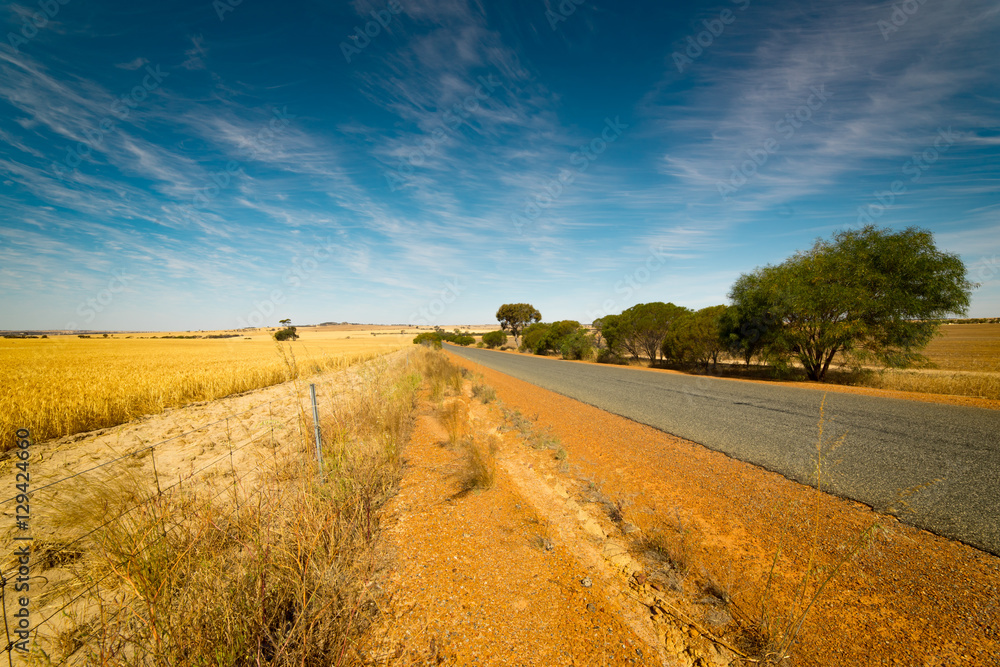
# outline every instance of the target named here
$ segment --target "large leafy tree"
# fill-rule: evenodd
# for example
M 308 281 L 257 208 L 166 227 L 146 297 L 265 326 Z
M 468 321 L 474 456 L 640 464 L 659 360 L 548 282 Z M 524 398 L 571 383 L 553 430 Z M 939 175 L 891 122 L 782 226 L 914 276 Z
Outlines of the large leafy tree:
M 679 361 L 693 361 L 704 365 L 706 372 L 710 364 L 714 367 L 717 363 L 719 354 L 726 348 L 723 338 L 720 334 L 720 322 L 728 309 L 724 304 L 705 308 L 682 315 L 673 324 L 662 345 L 662 350 L 665 357 Z
M 729 295 L 733 304 L 744 317 L 773 323 L 761 339 L 766 353 L 774 357 L 785 355 L 799 359 L 811 380 L 822 380 L 838 353 L 857 364 L 874 363 L 891 367 L 904 367 L 922 358 L 919 352 L 932 338 L 938 329 L 934 319 L 967 312 L 973 284 L 967 280 L 965 267 L 958 255 L 937 250 L 930 232 L 913 227 L 898 232 L 869 225 L 862 229 L 838 232 L 831 240 L 818 240 L 811 250 L 798 253 L 780 265 L 761 268 L 738 278 Z
M 552 351 L 560 351 L 566 339 L 583 331 L 579 322 L 571 320 L 564 320 L 551 323 L 534 323 L 524 328 L 521 348 L 530 350 L 536 354 L 542 355 Z
M 691 310 L 671 303 L 652 302 L 643 304 L 638 304 L 627 309 L 618 316 L 616 335 L 622 346 L 635 358 L 643 356 L 649 359 L 650 365 L 654 364 L 670 329 L 671 325 Z
M 518 345 L 519 336 L 522 330 L 529 324 L 541 321 L 541 314 L 534 306 L 524 303 L 516 304 L 505 304 L 500 307 L 496 313 L 496 317 L 504 331 L 510 331 L 514 339 L 515 345 Z

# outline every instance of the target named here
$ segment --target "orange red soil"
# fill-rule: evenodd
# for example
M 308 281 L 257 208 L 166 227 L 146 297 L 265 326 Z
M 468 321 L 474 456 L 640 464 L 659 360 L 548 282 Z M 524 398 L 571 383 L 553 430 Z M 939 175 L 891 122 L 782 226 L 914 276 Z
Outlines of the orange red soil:
M 903 665 L 907 667 L 951 665 L 1000 665 L 1000 558 L 906 525 L 859 504 L 825 494 L 776 474 L 450 355 L 454 362 L 482 374 L 508 408 L 517 409 L 553 430 L 568 453 L 565 486 L 572 491 L 594 482 L 606 496 L 619 500 L 628 521 L 646 533 L 670 528 L 682 537 L 695 576 L 723 587 L 732 599 L 733 610 L 755 618 L 764 608 L 772 619 L 796 616 L 796 592 L 807 570 L 815 576 L 805 583 L 811 592 L 834 568 L 838 572 L 809 609 L 791 653 L 796 665 Z M 489 556 L 499 573 L 531 572 L 520 553 L 504 548 Z M 523 612 L 537 619 L 582 613 L 557 595 L 546 596 L 557 604 L 544 609 L 527 606 Z M 516 592 L 497 590 L 503 593 L 485 606 L 506 609 L 503 618 L 517 618 Z M 510 514 L 506 509 L 489 516 L 466 508 L 463 522 L 497 521 Z M 816 433 L 802 433 L 802 447 L 815 449 Z M 432 554 L 441 540 L 428 539 L 420 548 Z M 470 545 L 464 558 L 487 557 L 477 547 Z M 772 563 L 776 563 L 771 587 L 765 586 Z M 590 664 L 622 664 L 610 659 Z M 844 558 L 856 546 L 860 551 L 851 558 Z M 440 521 L 443 530 L 452 522 Z

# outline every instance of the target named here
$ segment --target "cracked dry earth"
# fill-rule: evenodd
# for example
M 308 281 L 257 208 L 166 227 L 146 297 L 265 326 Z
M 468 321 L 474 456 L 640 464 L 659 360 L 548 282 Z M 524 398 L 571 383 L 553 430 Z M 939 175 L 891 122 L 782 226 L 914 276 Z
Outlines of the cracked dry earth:
M 451 446 L 435 405 L 424 397 L 409 447 L 399 493 L 383 510 L 382 557 L 391 565 L 381 585 L 390 599 L 378 632 L 385 638 L 374 660 L 385 665 L 749 665 L 748 656 L 761 647 L 759 619 L 763 608 L 771 619 L 797 619 L 795 601 L 804 570 L 827 574 L 844 562 L 805 616 L 785 664 L 812 665 L 935 667 L 946 665 L 1000 665 L 1000 558 L 877 515 L 862 505 L 827 495 L 691 443 L 452 356 L 496 389 L 500 403 L 480 404 L 466 389 L 459 399 L 470 407 L 470 431 L 498 436 L 496 484 L 488 490 L 464 492 L 462 447 Z M 533 418 L 536 429 L 559 440 L 548 449 L 510 424 L 513 409 Z M 861 549 L 849 560 L 844 556 L 857 544 Z M 670 556 L 649 546 L 666 544 Z

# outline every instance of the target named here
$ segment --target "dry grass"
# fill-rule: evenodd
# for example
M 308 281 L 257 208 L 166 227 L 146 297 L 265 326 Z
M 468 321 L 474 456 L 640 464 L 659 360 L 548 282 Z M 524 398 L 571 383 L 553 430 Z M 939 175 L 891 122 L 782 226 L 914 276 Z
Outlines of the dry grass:
M 80 600 L 68 608 L 58 636 L 45 635 L 53 628 L 43 627 L 37 644 L 49 652 L 33 656 L 38 664 L 161 665 L 351 665 L 367 663 L 367 632 L 380 603 L 370 584 L 376 570 L 374 545 L 377 534 L 377 510 L 396 487 L 400 466 L 399 452 L 408 435 L 419 377 L 385 363 L 363 372 L 361 381 L 325 409 L 325 442 L 326 476 L 317 475 L 307 436 L 264 459 L 254 485 L 240 486 L 234 478 L 231 494 L 191 482 L 161 494 L 153 481 L 135 471 L 64 493 L 68 499 L 53 524 L 61 526 L 66 540 L 78 539 L 69 568 L 75 577 L 49 594 L 69 599 L 82 593 Z M 303 422 L 301 433 L 311 434 L 310 424 Z
M 776 665 L 785 664 L 806 619 L 817 602 L 824 594 L 839 572 L 853 560 L 868 544 L 880 527 L 878 523 L 873 523 L 854 538 L 850 544 L 839 545 L 838 556 L 831 560 L 824 559 L 821 552 L 828 549 L 823 533 L 824 520 L 817 499 L 807 526 L 811 534 L 810 548 L 806 554 L 785 554 L 783 540 L 777 546 L 762 590 L 757 599 L 755 612 L 749 612 L 738 605 L 733 605 L 734 612 L 741 617 L 747 630 L 745 638 L 755 645 L 756 657 L 764 664 Z M 837 450 L 844 445 L 846 434 L 835 437 L 825 431 L 830 420 L 825 414 L 825 395 L 820 410 L 814 457 L 816 490 L 823 491 L 829 463 Z M 795 562 L 803 562 L 799 577 L 788 576 L 793 572 Z M 778 594 L 779 585 L 783 590 Z
M 488 385 L 481 383 L 476 383 L 472 385 L 472 396 L 485 404 L 489 404 L 497 399 L 496 392 L 494 388 Z
M 916 392 L 975 397 L 1000 401 L 1000 373 L 986 373 L 952 372 L 928 370 L 886 370 L 857 375 L 850 383 L 883 390 Z
M 0 433 L 13 434 L 17 428 L 29 428 L 36 441 L 117 425 L 172 407 L 219 398 L 276 384 L 301 375 L 342 368 L 402 348 L 408 343 L 398 336 L 364 337 L 357 340 L 308 333 L 299 341 L 280 346 L 264 334 L 251 339 L 183 340 L 61 337 L 46 339 L 0 339 L 0 373 L 6 378 L 0 387 Z M 11 448 L 13 435 L 4 435 L 0 451 Z
M 444 402 L 439 410 L 439 418 L 447 432 L 450 445 L 455 446 L 465 434 L 468 428 L 469 415 L 466 403 L 460 398 L 455 398 L 448 401 Z
M 464 459 L 465 463 L 463 480 L 463 489 L 468 490 L 485 490 L 493 487 L 496 479 L 496 460 L 495 456 L 498 449 L 498 437 L 494 434 L 477 434 L 463 439 Z
M 1000 372 L 1000 324 L 950 324 L 940 326 L 941 335 L 932 340 L 923 352 L 938 369 L 977 372 Z

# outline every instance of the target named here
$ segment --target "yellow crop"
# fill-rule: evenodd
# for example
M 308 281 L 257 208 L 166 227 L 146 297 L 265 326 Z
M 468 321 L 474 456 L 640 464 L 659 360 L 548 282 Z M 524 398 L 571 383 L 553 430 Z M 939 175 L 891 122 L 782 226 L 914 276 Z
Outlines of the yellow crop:
M 244 338 L 187 340 L 113 337 L 84 339 L 69 335 L 42 339 L 0 339 L 0 452 L 13 446 L 15 430 L 27 427 L 36 441 L 117 425 L 172 407 L 214 399 L 283 382 L 295 376 L 344 367 L 411 345 L 412 334 L 373 335 L 357 332 L 347 339 L 341 332 L 301 332 L 301 340 L 279 344 L 265 334 Z

